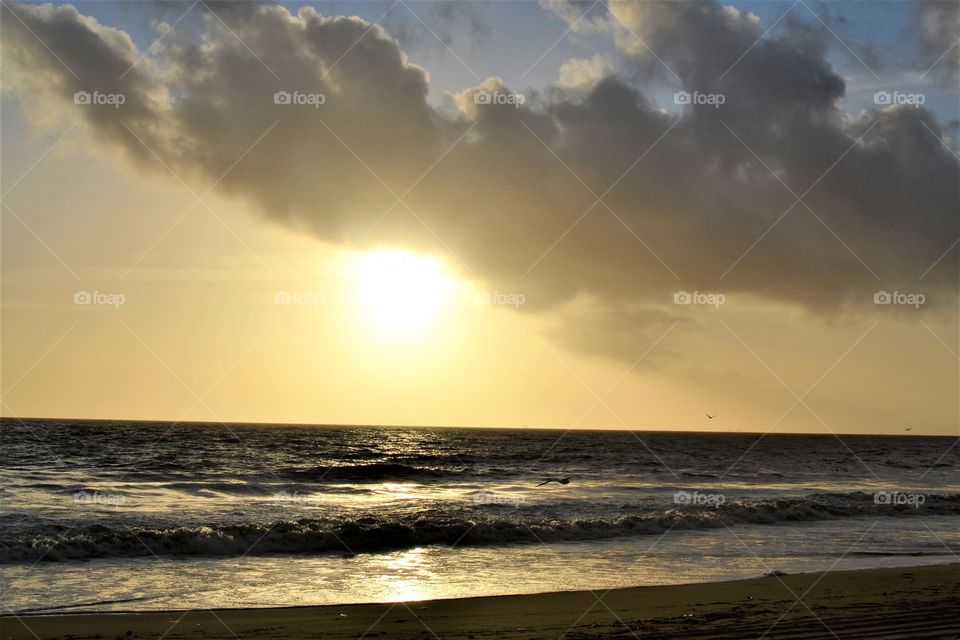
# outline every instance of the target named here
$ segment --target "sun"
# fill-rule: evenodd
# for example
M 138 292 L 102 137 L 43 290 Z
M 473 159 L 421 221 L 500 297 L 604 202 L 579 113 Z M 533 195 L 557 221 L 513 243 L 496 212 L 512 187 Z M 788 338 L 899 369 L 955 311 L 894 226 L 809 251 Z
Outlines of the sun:
M 397 250 L 379 250 L 362 256 L 353 267 L 352 283 L 361 318 L 372 329 L 385 335 L 409 334 L 420 332 L 435 325 L 449 303 L 455 282 L 441 261 L 435 258 Z

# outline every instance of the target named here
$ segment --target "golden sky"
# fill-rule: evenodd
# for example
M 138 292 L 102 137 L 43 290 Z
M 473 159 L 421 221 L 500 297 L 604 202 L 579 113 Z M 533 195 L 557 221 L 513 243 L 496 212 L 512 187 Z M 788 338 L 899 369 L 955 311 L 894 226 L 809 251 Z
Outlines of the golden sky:
M 420 22 L 372 24 L 380 13 L 344 19 L 331 6 L 214 5 L 169 26 L 190 6 L 155 14 L 77 6 L 10 4 L 3 21 L 2 414 L 12 416 L 316 423 L 670 429 L 837 433 L 958 433 L 960 398 L 957 289 L 958 163 L 950 110 L 958 102 L 952 53 L 921 78 L 938 54 L 910 61 L 908 71 L 848 57 L 811 16 L 759 40 L 776 16 L 707 3 L 691 14 L 676 3 L 612 4 L 581 21 L 566 3 L 445 13 L 418 2 L 426 23 L 452 30 L 450 43 L 405 35 Z M 518 45 L 524 60 L 503 62 L 492 43 L 514 11 L 544 41 L 540 50 Z M 924 105 L 884 103 L 877 92 L 924 97 Z M 917 52 L 932 51 L 939 32 L 918 34 Z M 895 25 L 913 18 L 895 13 L 875 17 Z M 708 45 L 699 34 L 705 28 L 724 35 Z M 538 62 L 538 52 L 562 36 L 564 41 Z

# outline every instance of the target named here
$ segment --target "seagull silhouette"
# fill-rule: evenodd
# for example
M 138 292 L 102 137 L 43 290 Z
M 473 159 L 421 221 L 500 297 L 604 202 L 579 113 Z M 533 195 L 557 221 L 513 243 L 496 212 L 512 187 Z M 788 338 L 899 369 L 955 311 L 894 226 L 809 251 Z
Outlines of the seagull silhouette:
M 547 484 L 551 482 L 556 482 L 560 484 L 565 485 L 569 484 L 571 477 L 565 478 L 552 478 L 545 481 L 535 486 L 539 487 Z
M 912 431 L 912 427 L 908 427 L 904 429 L 906 430 L 904 431 L 910 432 L 908 431 Z
M 716 414 L 712 415 L 708 414 L 705 414 L 707 418 L 712 420 L 712 419 L 716 417 Z

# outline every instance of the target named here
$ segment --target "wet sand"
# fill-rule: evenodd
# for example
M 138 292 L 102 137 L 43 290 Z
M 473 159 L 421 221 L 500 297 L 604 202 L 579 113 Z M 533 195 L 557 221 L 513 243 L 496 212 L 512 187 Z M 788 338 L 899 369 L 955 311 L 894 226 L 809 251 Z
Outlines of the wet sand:
M 134 613 L 7 616 L 0 618 L 0 639 L 221 638 L 310 638 L 509 639 L 665 638 L 728 639 L 929 639 L 956 640 L 960 635 L 960 564 L 919 567 L 803 574 L 718 583 L 456 599 L 402 603 L 259 609 L 232 609 Z

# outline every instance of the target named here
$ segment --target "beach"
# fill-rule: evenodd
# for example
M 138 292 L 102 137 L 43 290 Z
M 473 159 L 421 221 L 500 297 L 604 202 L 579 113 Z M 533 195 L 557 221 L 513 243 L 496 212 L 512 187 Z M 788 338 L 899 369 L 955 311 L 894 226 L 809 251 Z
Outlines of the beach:
M 960 481 L 954 460 L 942 457 L 954 442 L 945 438 L 848 437 L 849 453 L 828 436 L 715 434 L 644 433 L 650 451 L 627 432 L 217 425 L 36 420 L 24 425 L 5 420 L 0 435 L 0 584 L 4 585 L 0 613 L 37 614 L 160 612 L 340 606 L 709 583 L 748 579 L 774 571 L 792 574 L 950 564 L 960 543 Z M 570 484 L 537 485 L 553 475 L 574 478 Z
M 100 638 L 375 638 L 513 639 L 554 638 L 691 638 L 703 639 L 766 638 L 948 639 L 955 640 L 960 632 L 960 563 L 922 567 L 810 573 L 714 583 L 455 599 L 400 603 L 257 609 L 226 609 L 107 614 L 36 615 L 0 618 L 4 640 L 69 638 L 73 640 Z

